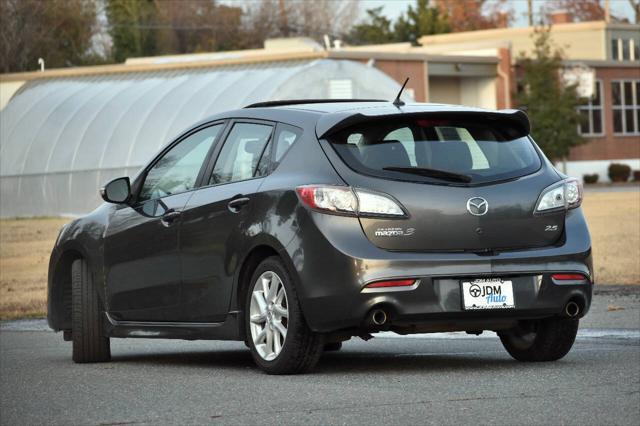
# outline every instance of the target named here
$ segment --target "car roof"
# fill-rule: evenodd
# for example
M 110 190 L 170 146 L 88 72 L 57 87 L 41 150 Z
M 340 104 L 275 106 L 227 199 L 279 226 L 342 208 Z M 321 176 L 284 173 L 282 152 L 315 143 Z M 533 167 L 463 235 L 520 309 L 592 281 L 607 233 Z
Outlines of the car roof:
M 522 129 L 523 134 L 528 134 L 530 130 L 530 124 L 527 116 L 522 110 L 492 110 L 466 106 L 435 103 L 407 103 L 403 105 L 394 105 L 391 101 L 346 99 L 331 100 L 314 99 L 310 100 L 288 100 L 263 102 L 250 105 L 242 109 L 221 113 L 208 120 L 227 118 L 252 118 L 278 121 L 294 125 L 300 125 L 304 122 L 315 126 L 317 138 L 323 138 L 334 132 L 354 124 L 374 118 L 387 118 L 403 116 L 408 117 L 413 115 L 442 113 L 461 116 L 475 116 L 492 120 L 499 119 L 505 119 L 511 121 Z

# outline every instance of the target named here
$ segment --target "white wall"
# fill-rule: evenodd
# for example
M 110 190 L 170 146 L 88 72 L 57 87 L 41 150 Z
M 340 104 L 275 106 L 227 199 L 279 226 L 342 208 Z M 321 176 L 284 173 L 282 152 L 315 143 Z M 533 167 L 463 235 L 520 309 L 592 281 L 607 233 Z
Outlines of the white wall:
M 25 82 L 23 81 L 4 81 L 0 83 L 0 111 L 4 108 L 16 91 L 18 91 Z
M 627 164 L 632 168 L 632 174 L 634 170 L 640 170 L 640 159 L 621 159 L 617 160 L 608 160 L 586 161 L 570 161 L 566 163 L 566 172 L 563 168 L 563 163 L 561 162 L 556 163 L 556 168 L 562 172 L 568 175 L 582 180 L 583 175 L 597 173 L 599 176 L 598 182 L 610 182 L 608 175 L 608 168 L 611 163 Z
M 497 105 L 496 98 L 496 93 L 495 78 L 491 77 L 486 77 L 484 78 L 478 77 L 472 78 L 461 78 L 460 93 L 461 104 L 475 107 L 491 109 L 496 109 Z

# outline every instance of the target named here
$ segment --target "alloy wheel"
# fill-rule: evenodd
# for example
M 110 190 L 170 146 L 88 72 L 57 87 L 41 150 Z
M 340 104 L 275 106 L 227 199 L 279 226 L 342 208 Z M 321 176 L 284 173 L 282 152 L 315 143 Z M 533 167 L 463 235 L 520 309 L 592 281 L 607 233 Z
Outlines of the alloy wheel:
M 253 287 L 250 308 L 250 328 L 252 340 L 257 353 L 265 360 L 272 361 L 280 354 L 284 345 L 288 329 L 288 319 L 289 315 L 286 291 L 281 279 L 274 271 L 266 271 L 258 278 Z

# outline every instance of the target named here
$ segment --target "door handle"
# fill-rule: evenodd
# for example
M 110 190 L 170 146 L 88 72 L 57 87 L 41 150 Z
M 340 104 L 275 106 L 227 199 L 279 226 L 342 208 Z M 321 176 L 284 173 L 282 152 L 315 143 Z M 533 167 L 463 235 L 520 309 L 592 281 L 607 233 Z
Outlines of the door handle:
M 250 198 L 246 197 L 240 197 L 232 200 L 228 203 L 228 207 L 231 212 L 238 213 L 242 208 L 244 206 L 248 204 L 250 200 Z
M 162 216 L 161 221 L 163 225 L 167 227 L 172 225 L 174 221 L 180 217 L 181 216 L 181 212 L 173 210 L 170 210 L 163 215 Z

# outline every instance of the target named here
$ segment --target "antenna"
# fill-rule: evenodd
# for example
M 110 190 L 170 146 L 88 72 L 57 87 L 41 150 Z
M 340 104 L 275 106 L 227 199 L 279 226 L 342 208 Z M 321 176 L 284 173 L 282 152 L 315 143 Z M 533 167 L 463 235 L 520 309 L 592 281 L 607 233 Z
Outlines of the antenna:
M 406 85 L 409 80 L 409 78 L 407 77 L 401 88 L 392 104 L 397 107 L 399 107 L 405 105 L 405 101 L 404 103 L 400 98 Z

